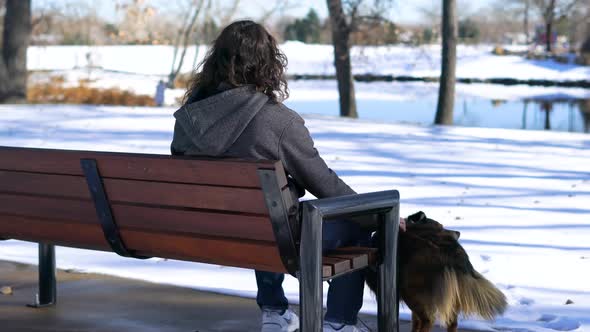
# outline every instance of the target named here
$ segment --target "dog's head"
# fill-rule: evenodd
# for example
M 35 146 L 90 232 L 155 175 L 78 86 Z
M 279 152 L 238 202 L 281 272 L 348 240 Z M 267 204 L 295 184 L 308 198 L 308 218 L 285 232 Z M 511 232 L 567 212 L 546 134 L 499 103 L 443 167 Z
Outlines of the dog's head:
M 445 229 L 442 224 L 433 219 L 427 217 L 424 212 L 420 211 L 407 217 L 406 222 L 406 231 L 410 233 L 431 234 L 444 237 L 449 237 L 455 240 L 458 240 L 460 236 L 460 232 L 451 230 Z

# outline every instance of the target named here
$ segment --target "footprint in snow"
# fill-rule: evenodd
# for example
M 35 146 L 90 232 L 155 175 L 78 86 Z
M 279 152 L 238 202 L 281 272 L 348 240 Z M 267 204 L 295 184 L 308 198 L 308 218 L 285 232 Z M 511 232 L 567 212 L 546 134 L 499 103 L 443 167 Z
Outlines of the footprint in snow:
M 550 314 L 544 314 L 536 321 L 546 322 L 550 322 L 555 320 L 559 317 L 558 316 Z
M 491 261 L 491 257 L 487 255 L 480 255 L 480 256 L 482 260 L 487 262 Z
M 495 331 L 518 332 L 533 332 L 535 331 L 526 328 L 522 328 L 506 327 L 496 326 L 492 326 L 492 327 Z
M 579 321 L 566 317 L 556 317 L 550 314 L 546 316 L 552 316 L 556 318 L 549 321 L 543 321 L 544 323 L 542 324 L 544 328 L 550 329 L 558 331 L 572 331 L 580 328 L 581 324 Z
M 534 299 L 528 298 L 524 298 L 524 297 L 520 299 L 519 302 L 520 305 L 531 305 L 535 303 Z

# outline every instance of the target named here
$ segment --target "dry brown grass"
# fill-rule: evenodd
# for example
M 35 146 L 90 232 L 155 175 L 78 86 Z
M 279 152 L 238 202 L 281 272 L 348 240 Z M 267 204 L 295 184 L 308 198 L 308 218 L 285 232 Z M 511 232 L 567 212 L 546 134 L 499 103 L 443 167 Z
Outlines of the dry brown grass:
M 187 89 L 193 77 L 193 73 L 182 73 L 177 76 L 174 82 L 174 87 L 177 89 Z
M 49 82 L 29 85 L 27 92 L 27 99 L 29 103 L 38 104 L 50 104 L 54 103 L 65 104 L 82 104 L 105 105 L 138 106 L 155 106 L 155 102 L 153 97 L 148 95 L 139 95 L 129 91 L 122 90 L 117 88 L 102 89 L 87 86 L 88 82 L 80 81 L 78 86 L 68 87 L 63 86 L 65 79 L 58 76 L 50 78 Z

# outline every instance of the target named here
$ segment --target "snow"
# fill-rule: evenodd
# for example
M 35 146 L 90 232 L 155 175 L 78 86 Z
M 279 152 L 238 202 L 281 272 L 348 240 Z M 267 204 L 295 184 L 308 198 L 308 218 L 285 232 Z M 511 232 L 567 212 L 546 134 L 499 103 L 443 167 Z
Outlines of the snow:
M 510 307 L 505 315 L 492 322 L 463 318 L 459 326 L 483 330 L 514 331 L 590 331 L 590 241 L 590 169 L 590 136 L 581 134 L 503 129 L 423 126 L 433 118 L 438 85 L 433 83 L 356 83 L 360 120 L 337 119 L 337 94 L 336 81 L 290 81 L 291 95 L 286 104 L 303 114 L 321 153 L 331 167 L 359 192 L 398 189 L 402 196 L 402 216 L 420 210 L 461 233 L 461 240 L 476 268 L 499 287 L 508 297 Z M 172 108 L 150 108 L 48 105 L 0 105 L 0 145 L 108 151 L 123 151 L 168 154 L 173 125 Z M 168 46 L 38 46 L 28 48 L 28 68 L 35 71 L 30 80 L 38 83 L 57 75 L 64 76 L 66 85 L 77 85 L 80 80 L 90 80 L 89 86 L 105 88 L 116 87 L 142 94 L 154 95 L 158 81 L 166 78 L 170 70 L 173 48 Z M 161 259 L 139 260 L 125 259 L 109 253 L 58 247 L 57 263 L 60 268 L 107 274 L 249 297 L 255 297 L 256 289 L 253 272 L 249 270 Z M 532 118 L 518 103 L 523 99 L 589 99 L 589 89 L 475 84 L 458 84 L 455 123 L 471 126 L 518 128 L 541 128 L 543 121 L 532 108 Z M 492 45 L 467 46 L 459 45 L 457 75 L 461 78 L 496 78 L 537 79 L 561 81 L 590 79 L 590 67 L 491 54 Z M 353 71 L 358 74 L 368 73 L 428 77 L 439 76 L 440 48 L 437 44 L 418 47 L 394 46 L 354 47 L 352 51 Z M 288 74 L 334 75 L 332 46 L 288 42 L 280 46 L 289 59 Z M 0 259 L 36 264 L 36 244 L 18 241 L 0 242 Z M 572 110 L 556 105 L 551 115 L 552 128 L 583 131 L 581 115 L 572 116 Z M 298 282 L 288 276 L 284 285 L 290 301 L 298 300 Z M 180 89 L 166 90 L 165 105 L 175 105 L 184 92 Z M 181 72 L 192 72 L 195 48 L 190 46 Z M 376 314 L 376 303 L 367 290 L 362 311 Z M 489 100 L 508 101 L 507 105 L 491 106 Z M 204 57 L 206 46 L 199 47 L 199 61 Z M 409 320 L 409 311 L 405 307 L 401 316 Z
M 461 319 L 460 327 L 504 331 L 590 331 L 590 222 L 590 136 L 585 134 L 458 127 L 442 127 L 343 119 L 305 114 L 305 119 L 320 152 L 331 167 L 359 192 L 398 189 L 401 194 L 401 213 L 407 215 L 421 209 L 448 227 L 461 232 L 461 242 L 469 253 L 474 266 L 505 293 L 510 305 L 509 310 L 495 321 L 487 322 L 474 319 Z M 172 108 L 147 108 L 47 105 L 1 105 L 0 110 L 0 145 L 12 146 L 139 152 L 167 154 L 173 127 Z M 115 254 L 58 247 L 57 267 L 113 275 L 249 297 L 255 297 L 256 288 L 253 272 L 249 270 L 161 259 L 137 260 L 122 258 Z M 36 264 L 36 244 L 18 241 L 0 242 L 0 259 Z M 289 276 L 284 284 L 288 298 L 295 303 L 298 295 L 298 282 Z M 367 290 L 362 312 L 376 313 L 376 303 Z M 302 98 L 315 99 L 308 92 L 296 92 L 294 102 Z M 404 307 L 401 317 L 409 319 L 409 311 Z M 371 91 L 365 91 L 369 99 Z
M 29 70 L 67 70 L 86 67 L 90 65 L 113 71 L 151 75 L 166 75 L 170 72 L 173 50 L 172 46 L 29 46 L 27 59 Z M 576 80 L 588 80 L 590 76 L 590 67 L 558 63 L 551 60 L 528 60 L 520 56 L 497 56 L 492 54 L 493 45 L 458 45 L 457 77 L 483 79 L 498 78 L 532 79 L 561 81 Z M 387 46 L 353 47 L 352 52 L 353 73 L 392 74 L 398 76 L 440 77 L 440 67 L 441 53 L 439 45 L 427 45 L 416 47 L 394 45 Z M 333 75 L 335 72 L 333 64 L 333 49 L 331 45 L 311 45 L 298 42 L 286 42 L 280 46 L 289 59 L 288 74 L 310 74 Z M 181 72 L 191 72 L 196 49 L 193 45 L 188 50 Z M 199 46 L 198 63 L 202 60 L 207 50 L 207 46 Z

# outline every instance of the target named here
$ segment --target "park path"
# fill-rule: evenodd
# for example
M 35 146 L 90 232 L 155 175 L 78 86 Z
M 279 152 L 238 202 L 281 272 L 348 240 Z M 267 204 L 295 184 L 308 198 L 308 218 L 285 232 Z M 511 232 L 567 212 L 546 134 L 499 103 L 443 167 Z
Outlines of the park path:
M 0 261 L 0 287 L 10 285 L 13 291 L 12 295 L 0 295 L 0 312 L 2 331 L 19 332 L 23 331 L 58 332 L 78 331 L 91 332 L 207 332 L 211 331 L 240 332 L 259 331 L 259 311 L 254 300 L 177 287 L 94 274 L 83 274 L 70 271 L 58 271 L 58 306 L 44 309 L 31 309 L 24 306 L 33 299 L 37 285 L 37 267 L 24 264 Z M 363 315 L 362 320 L 376 332 L 376 320 L 374 316 Z M 410 331 L 408 322 L 402 322 L 402 332 Z

